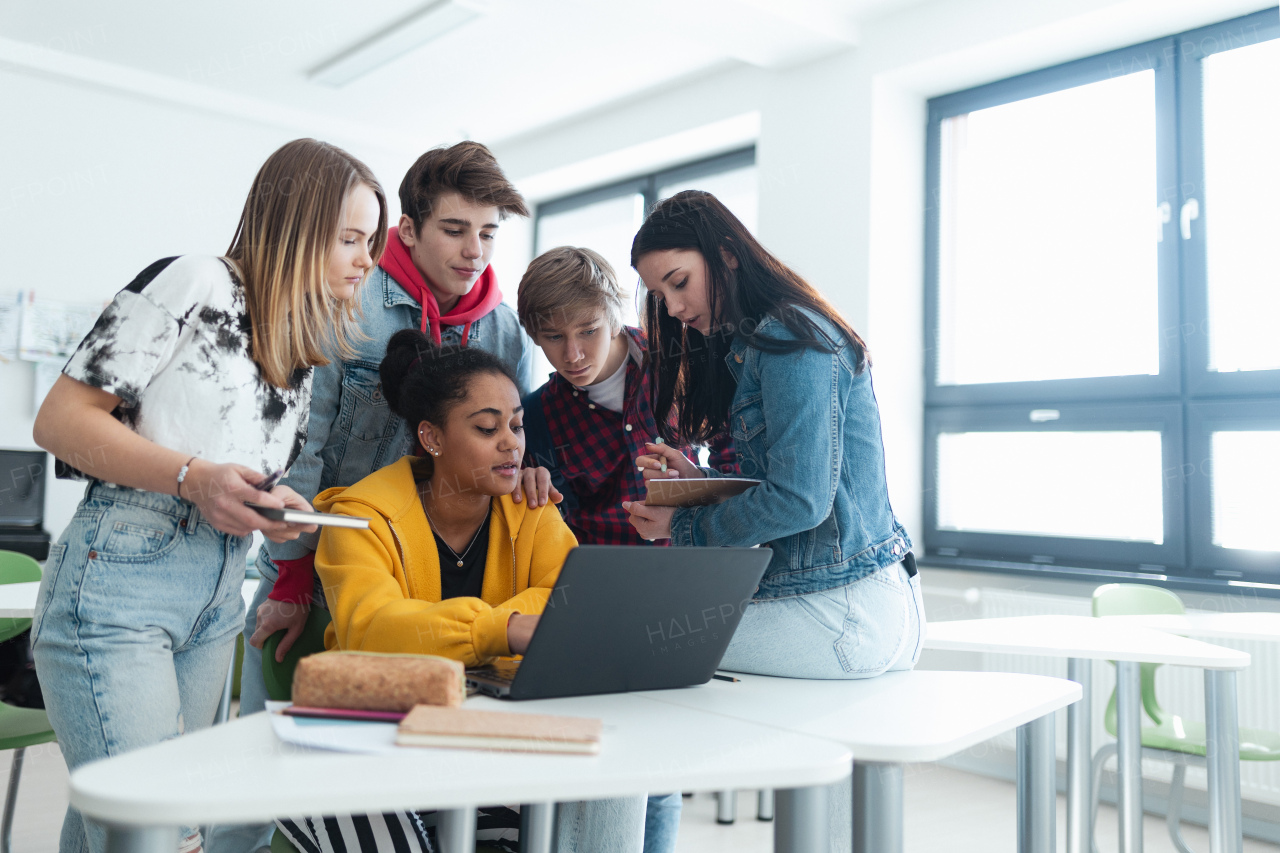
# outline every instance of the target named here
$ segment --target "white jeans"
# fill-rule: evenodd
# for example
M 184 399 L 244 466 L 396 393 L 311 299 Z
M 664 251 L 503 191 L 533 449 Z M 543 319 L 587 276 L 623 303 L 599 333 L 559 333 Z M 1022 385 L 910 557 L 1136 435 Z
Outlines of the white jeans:
M 910 578 L 901 563 L 895 563 L 842 587 L 803 595 L 752 602 L 747 608 L 719 666 L 725 670 L 774 676 L 816 679 L 852 679 L 873 677 L 885 672 L 911 669 L 918 660 L 925 630 L 925 621 L 919 574 Z

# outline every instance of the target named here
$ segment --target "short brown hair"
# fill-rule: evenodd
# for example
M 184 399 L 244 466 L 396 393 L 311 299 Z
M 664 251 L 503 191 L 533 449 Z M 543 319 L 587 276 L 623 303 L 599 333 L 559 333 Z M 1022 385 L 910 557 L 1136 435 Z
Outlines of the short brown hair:
M 498 207 L 501 219 L 511 215 L 530 216 L 523 197 L 507 179 L 490 150 L 482 144 L 474 141 L 465 141 L 452 146 L 431 149 L 419 157 L 407 172 L 399 188 L 399 196 L 402 212 L 413 220 L 415 232 L 420 231 L 441 194 L 455 192 L 477 204 Z
M 566 246 L 549 249 L 530 263 L 518 287 L 517 309 L 520 321 L 528 334 L 536 339 L 538 332 L 549 326 L 556 327 L 587 311 L 602 310 L 610 326 L 611 335 L 621 330 L 626 297 L 619 285 L 613 268 L 601 255 L 590 249 Z
M 233 262 L 242 281 L 252 330 L 251 354 L 267 383 L 280 388 L 289 388 L 296 370 L 329 364 L 329 357 L 353 358 L 353 342 L 361 337 L 356 314 L 359 297 L 343 301 L 333 296 L 325 276 L 327 258 L 337 240 L 344 206 L 353 190 L 361 184 L 368 186 L 378 199 L 379 215 L 370 254 L 375 266 L 386 244 L 388 211 L 385 195 L 373 173 L 365 164 L 337 146 L 304 137 L 285 144 L 268 158 L 254 179 L 234 237 L 225 257 Z

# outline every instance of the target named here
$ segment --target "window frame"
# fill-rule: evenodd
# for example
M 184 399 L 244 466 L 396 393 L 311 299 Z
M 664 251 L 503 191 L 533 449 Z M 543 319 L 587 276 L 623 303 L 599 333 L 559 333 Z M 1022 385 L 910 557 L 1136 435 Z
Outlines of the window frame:
M 1209 55 L 1280 37 L 1280 11 L 1274 8 L 936 98 L 929 102 L 926 160 L 924 333 L 926 341 L 923 470 L 924 505 L 922 538 L 929 564 L 1056 577 L 1155 582 L 1178 587 L 1220 591 L 1226 586 L 1247 586 L 1264 595 L 1280 595 L 1280 553 L 1227 549 L 1212 545 L 1212 482 L 1195 460 L 1208 460 L 1212 431 L 1226 427 L 1280 429 L 1280 370 L 1219 373 L 1208 371 L 1207 280 L 1204 235 L 1208 216 L 1203 197 L 1202 61 Z M 938 384 L 941 123 L 944 118 L 1098 81 L 1122 72 L 1151 69 L 1155 72 L 1157 199 L 1169 202 L 1171 215 L 1158 246 L 1159 375 L 1084 378 L 949 386 Z M 989 430 L 1103 430 L 1144 423 L 1161 423 L 1165 541 L 1159 546 L 1094 539 L 944 531 L 937 528 L 937 435 L 961 427 Z M 1189 197 L 1202 205 L 1189 240 L 1181 239 L 1178 215 Z M 1029 408 L 1057 408 L 1060 418 L 1046 423 L 1030 423 Z
M 756 165 L 756 145 L 752 145 L 576 192 L 538 203 L 535 207 L 532 240 L 532 253 L 537 256 L 542 217 L 568 212 L 592 204 L 627 195 L 642 195 L 646 215 L 658 203 L 658 188 L 675 182 L 693 180 Z

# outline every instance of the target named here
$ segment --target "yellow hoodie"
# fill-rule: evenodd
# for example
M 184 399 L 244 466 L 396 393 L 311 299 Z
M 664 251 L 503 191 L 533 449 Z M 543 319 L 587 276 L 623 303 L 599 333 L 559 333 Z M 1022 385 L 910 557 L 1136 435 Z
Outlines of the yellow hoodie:
M 567 554 L 577 541 L 553 505 L 532 509 L 505 496 L 494 498 L 481 597 L 459 597 L 441 601 L 440 565 L 436 545 L 414 481 L 414 459 L 407 456 L 346 488 L 328 488 L 314 502 L 319 511 L 372 518 L 369 530 L 322 527 L 315 563 L 333 619 L 326 633 L 326 649 L 443 655 L 472 667 L 509 654 L 506 625 L 512 613 L 541 614 Z

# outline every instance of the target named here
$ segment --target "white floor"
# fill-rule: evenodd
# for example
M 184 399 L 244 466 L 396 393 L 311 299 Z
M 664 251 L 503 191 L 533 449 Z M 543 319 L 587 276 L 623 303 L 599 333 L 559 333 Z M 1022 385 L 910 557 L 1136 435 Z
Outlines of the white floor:
M 1015 788 L 1011 784 L 931 764 L 907 766 L 905 774 L 905 853 L 1013 853 L 1016 849 Z M 736 823 L 726 826 L 715 823 L 716 802 L 713 794 L 699 794 L 685 800 L 676 853 L 767 853 L 772 850 L 772 824 L 755 820 L 756 800 L 755 792 L 739 792 Z M 1147 816 L 1144 825 L 1144 848 L 1147 853 L 1177 853 L 1161 817 Z M 1118 849 L 1115 809 L 1104 805 L 1098 815 L 1098 853 L 1110 853 Z M 1208 853 L 1208 834 L 1203 828 L 1184 824 L 1183 837 L 1196 853 Z M 1280 846 L 1244 839 L 1245 853 L 1278 853 Z M 1065 849 L 1065 800 L 1059 796 L 1058 849 Z
M 1015 850 L 1015 793 L 1013 785 L 934 765 L 912 765 L 905 770 L 906 853 L 994 853 Z M 13 853 L 56 853 L 59 830 L 67 802 L 67 770 L 55 743 L 28 748 L 13 831 Z M 738 797 L 738 820 L 725 827 L 715 822 L 715 798 L 709 793 L 686 798 L 676 853 L 718 853 L 731 850 L 735 853 L 766 853 L 772 850 L 772 824 L 755 820 L 756 800 L 754 792 L 741 792 Z M 1148 816 L 1145 825 L 1145 850 L 1149 853 L 1176 853 L 1161 819 Z M 1099 852 L 1106 853 L 1116 850 L 1115 810 L 1104 806 L 1099 815 Z M 1185 826 L 1183 835 L 1194 850 L 1208 852 L 1207 833 L 1201 827 Z M 1280 846 L 1245 839 L 1245 853 L 1280 853 Z M 0 753 L 0 779 L 7 779 L 12 752 Z M 1064 802 L 1059 797 L 1059 849 L 1063 848 Z

